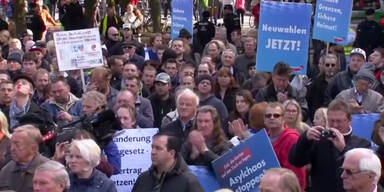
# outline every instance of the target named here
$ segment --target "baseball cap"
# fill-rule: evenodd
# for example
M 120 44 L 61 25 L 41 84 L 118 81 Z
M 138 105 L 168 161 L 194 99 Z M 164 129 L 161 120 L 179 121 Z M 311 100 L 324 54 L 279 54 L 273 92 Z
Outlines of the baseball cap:
M 155 82 L 170 83 L 171 80 L 169 75 L 166 73 L 162 72 L 158 74 L 157 73 L 155 80 Z
M 131 24 L 130 23 L 127 23 L 123 24 L 122 28 L 125 30 L 127 30 L 131 29 Z
M 364 59 L 365 61 L 366 59 L 366 54 L 364 50 L 360 48 L 355 48 L 351 50 L 350 55 L 351 56 L 355 54 L 357 54 L 361 55 Z

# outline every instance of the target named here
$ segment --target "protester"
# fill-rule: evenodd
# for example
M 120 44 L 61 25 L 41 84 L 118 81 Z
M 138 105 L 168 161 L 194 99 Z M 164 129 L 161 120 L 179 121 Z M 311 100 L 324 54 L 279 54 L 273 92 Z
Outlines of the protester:
M 295 129 L 300 134 L 304 133 L 306 130 L 310 128 L 307 124 L 302 121 L 302 116 L 301 109 L 299 105 L 296 100 L 288 99 L 290 100 L 286 100 L 283 104 L 284 110 L 284 119 L 289 128 Z
M 272 191 L 276 192 L 280 191 L 289 192 L 299 192 L 303 191 L 300 188 L 299 182 L 296 175 L 291 170 L 284 168 L 272 168 L 265 172 L 265 173 L 260 182 L 259 188 L 260 192 L 267 192 Z
M 230 111 L 229 117 L 229 121 L 234 121 L 232 120 L 240 119 L 246 124 L 248 124 L 249 113 L 250 109 L 254 103 L 254 100 L 252 95 L 250 91 L 246 90 L 242 89 L 244 90 L 239 90 L 235 95 L 235 99 L 232 105 L 234 105 L 234 110 Z
M 51 160 L 42 164 L 36 168 L 33 178 L 33 188 L 34 192 L 65 192 L 70 187 L 69 176 L 64 166 L 56 161 Z
M 11 156 L 12 160 L 1 169 L 0 174 L 0 190 L 13 190 L 19 192 L 33 192 L 32 185 L 33 187 L 33 176 L 37 167 L 45 162 L 50 160 L 43 156 L 39 152 L 39 144 L 41 140 L 41 134 L 39 130 L 35 127 L 31 125 L 26 125 L 15 128 L 11 140 Z
M 225 104 L 228 111 L 233 111 L 234 107 L 233 103 L 235 102 L 235 95 L 238 90 L 239 86 L 237 82 L 232 74 L 230 69 L 226 68 L 221 68 L 217 73 L 215 80 L 214 79 L 215 85 L 214 87 L 215 91 L 215 96 L 221 100 L 222 100 L 224 104 Z
M 161 132 L 156 134 L 153 138 L 152 146 L 151 157 L 152 164 L 148 171 L 146 171 L 139 176 L 136 181 L 135 185 L 133 187 L 132 192 L 162 191 L 163 192 L 202 192 L 203 190 L 200 184 L 197 179 L 189 170 L 186 164 L 180 154 L 181 143 L 179 139 L 175 136 L 168 133 L 163 133 Z
M 73 140 L 69 148 L 69 153 L 67 159 L 67 164 L 71 173 L 69 176 L 70 178 L 70 185 L 69 192 L 91 191 L 98 192 L 117 192 L 116 187 L 113 182 L 104 174 L 95 168 L 100 162 L 101 151 L 99 147 L 93 140 L 89 139 L 85 139 L 81 140 Z
M 346 152 L 343 164 L 341 168 L 343 172 L 342 173 L 341 177 L 343 181 L 343 187 L 346 192 L 354 191 L 368 192 L 373 191 L 380 191 L 378 184 L 381 174 L 382 166 L 380 160 L 377 156 L 372 150 L 364 148 L 356 148 L 350 150 Z
M 185 142 L 182 149 L 182 153 L 183 157 L 189 165 L 200 165 L 211 166 L 211 162 L 223 154 L 231 148 L 231 145 L 227 139 L 220 121 L 219 115 L 217 111 L 214 107 L 210 106 L 202 106 L 197 110 L 196 115 L 195 121 L 191 132 L 189 133 L 187 142 Z
M 351 112 L 348 104 L 340 100 L 334 100 L 329 104 L 327 113 L 328 127 L 316 126 L 312 127 L 302 134 L 296 144 L 292 148 L 289 155 L 289 162 L 295 166 L 302 167 L 308 164 L 311 164 L 311 190 L 315 192 L 332 191 L 343 191 L 341 177 L 341 171 L 337 169 L 342 163 L 340 160 L 346 151 L 356 148 L 362 147 L 366 148 L 370 148 L 370 143 L 364 139 L 363 139 L 352 134 L 353 128 L 351 125 Z

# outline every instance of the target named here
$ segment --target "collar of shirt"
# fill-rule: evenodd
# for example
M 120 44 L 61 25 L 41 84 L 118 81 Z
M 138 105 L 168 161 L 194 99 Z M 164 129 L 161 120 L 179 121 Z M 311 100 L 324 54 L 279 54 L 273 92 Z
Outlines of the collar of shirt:
M 63 110 L 65 111 L 69 111 L 68 110 L 75 102 L 79 100 L 79 98 L 78 98 L 74 95 L 71 93 L 69 93 L 69 101 L 67 103 L 63 104 L 58 103 L 54 100 L 52 100 L 51 99 L 50 104 L 53 104 L 57 106 Z

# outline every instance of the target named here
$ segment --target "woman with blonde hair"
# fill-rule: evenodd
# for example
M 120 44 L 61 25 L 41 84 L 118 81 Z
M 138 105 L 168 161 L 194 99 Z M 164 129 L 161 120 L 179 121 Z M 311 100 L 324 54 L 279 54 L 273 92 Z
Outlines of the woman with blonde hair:
M 327 109 L 328 108 L 322 107 L 320 108 L 319 108 L 315 111 L 313 123 L 314 126 L 321 126 L 326 128 L 328 126 Z
M 10 135 L 8 129 L 9 127 L 7 119 L 3 112 L 0 111 L 0 169 L 4 166 L 11 160 L 10 153 Z
M 300 135 L 301 134 L 304 133 L 309 127 L 308 125 L 303 122 L 302 121 L 302 111 L 300 106 L 298 102 L 292 99 L 288 99 L 290 100 L 286 100 L 283 104 L 284 110 L 284 116 L 285 122 L 289 127 L 298 131 Z

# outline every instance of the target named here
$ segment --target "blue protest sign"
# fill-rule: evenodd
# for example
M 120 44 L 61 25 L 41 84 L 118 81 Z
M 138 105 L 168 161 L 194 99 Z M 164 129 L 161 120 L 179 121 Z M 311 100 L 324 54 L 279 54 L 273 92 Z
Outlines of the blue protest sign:
M 192 20 L 193 12 L 193 1 L 191 0 L 172 0 L 172 11 L 171 34 L 171 38 L 174 39 L 178 37 L 179 35 L 179 31 L 184 28 L 192 35 L 193 33 L 193 18 Z
M 311 13 L 312 9 L 310 4 L 296 3 L 286 3 L 270 1 L 261 1 L 260 17 L 258 38 L 258 42 L 256 62 L 256 67 L 257 71 L 272 71 L 275 64 L 280 61 L 288 63 L 296 74 L 306 74 L 307 61 L 308 55 L 308 46 L 310 34 Z
M 352 122 L 353 134 L 357 136 L 361 137 L 368 140 L 369 141 L 371 141 L 371 135 L 375 121 L 379 119 L 380 114 L 376 113 L 371 113 L 373 114 L 360 114 L 352 115 Z
M 212 162 L 213 167 L 217 178 L 222 187 L 229 188 L 235 191 L 250 192 L 258 191 L 260 180 L 266 171 L 271 168 L 280 167 L 272 146 L 264 128 L 254 135 L 220 157 Z
M 188 166 L 191 171 L 197 178 L 204 191 L 215 191 L 221 188 L 220 185 L 217 180 L 214 173 L 213 173 L 211 169 L 205 166 Z
M 316 5 L 316 12 L 314 21 L 313 32 L 313 38 L 316 39 L 339 44 L 346 45 L 348 41 L 347 39 L 352 7 L 352 1 L 348 0 L 317 0 Z

